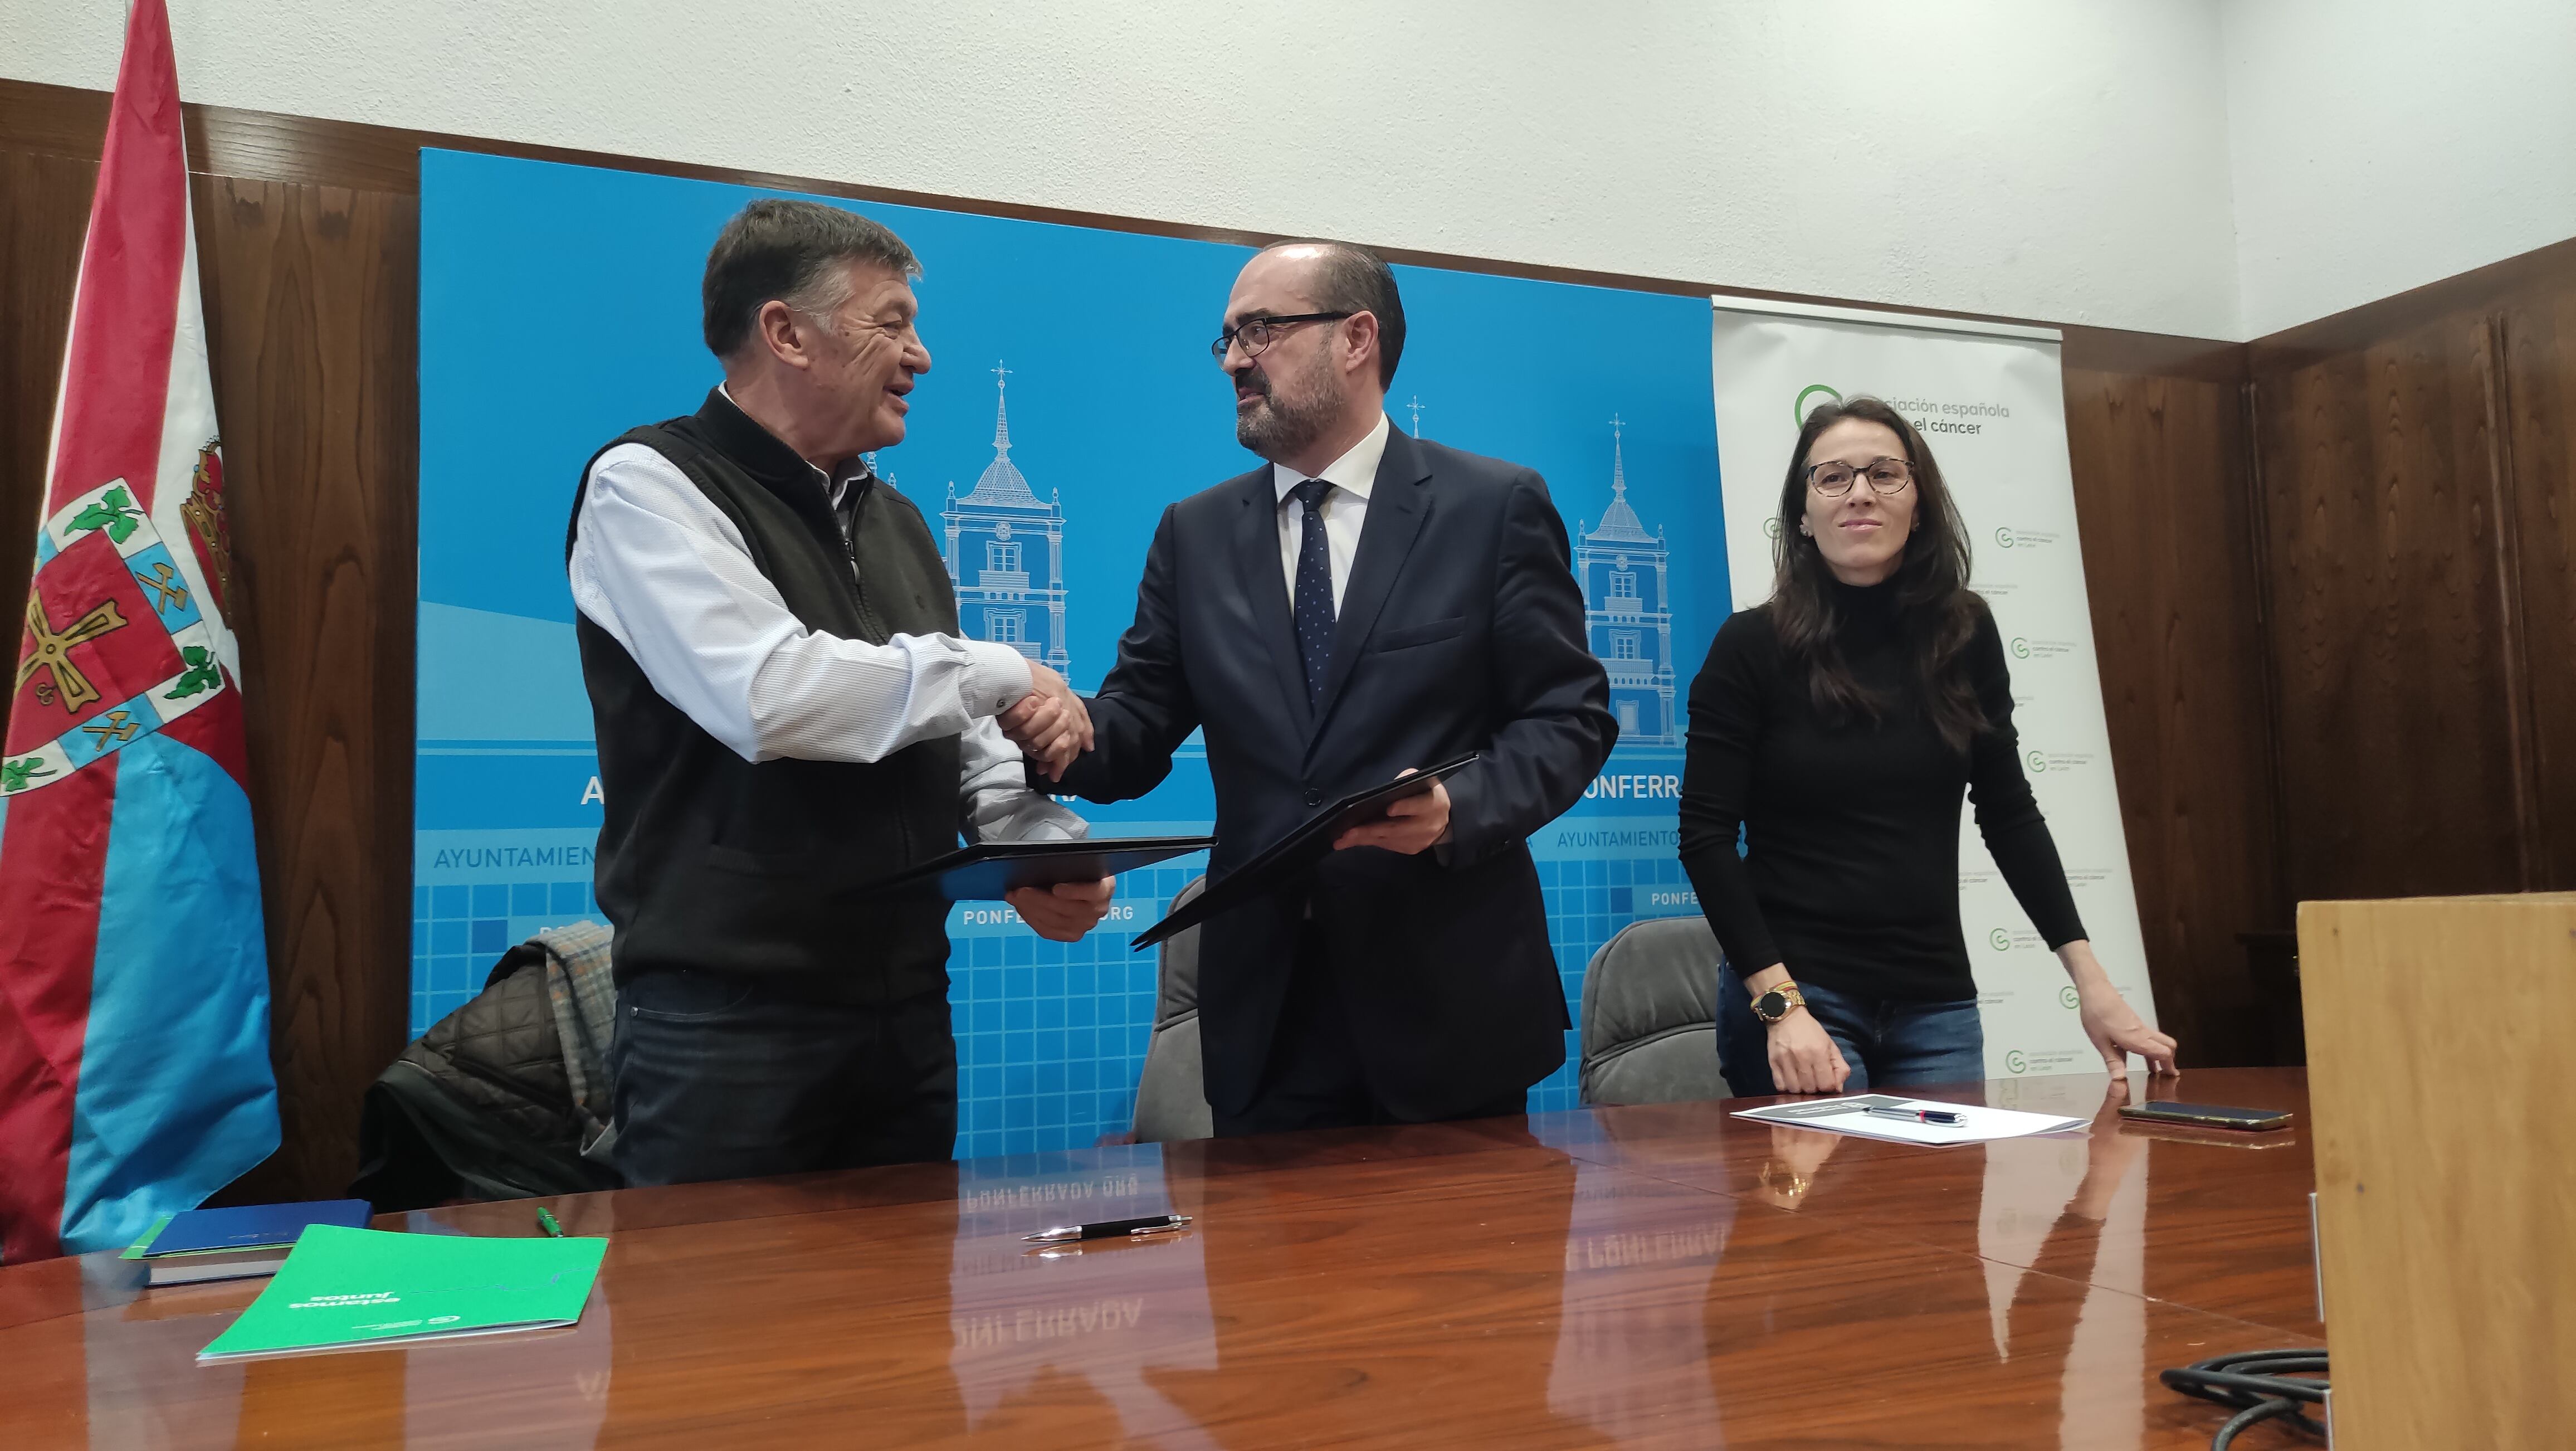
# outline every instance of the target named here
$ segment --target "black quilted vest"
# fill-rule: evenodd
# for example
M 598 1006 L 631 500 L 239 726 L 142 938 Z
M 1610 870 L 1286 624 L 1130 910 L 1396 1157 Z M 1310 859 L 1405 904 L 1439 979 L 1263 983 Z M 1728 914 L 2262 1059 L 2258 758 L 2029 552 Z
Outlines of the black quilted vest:
M 597 846 L 596 895 L 613 928 L 616 977 L 674 968 L 798 976 L 800 986 L 846 1000 L 890 1002 L 947 986 L 944 903 L 860 900 L 854 889 L 948 851 L 958 845 L 960 757 L 955 737 L 919 742 L 870 765 L 794 758 L 749 763 L 662 697 L 612 634 L 577 614 L 577 640 L 594 713 L 605 818 Z M 867 479 L 846 542 L 812 467 L 719 392 L 696 415 L 634 429 L 611 444 L 644 443 L 677 465 L 737 526 L 755 563 L 807 628 L 879 644 L 896 634 L 957 633 L 958 611 L 943 560 L 919 508 L 891 488 Z M 576 531 L 590 466 L 573 503 Z

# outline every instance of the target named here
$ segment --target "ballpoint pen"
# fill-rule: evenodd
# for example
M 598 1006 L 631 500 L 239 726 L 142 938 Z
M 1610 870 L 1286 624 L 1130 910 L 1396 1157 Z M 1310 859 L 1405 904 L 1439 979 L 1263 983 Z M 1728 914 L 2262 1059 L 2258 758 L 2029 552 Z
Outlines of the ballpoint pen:
M 564 1231 L 549 1209 L 541 1205 L 536 1210 L 539 1225 L 547 1236 L 560 1238 L 564 1236 Z
M 1918 1108 L 1900 1108 L 1880 1105 L 1868 1107 L 1864 1112 L 1868 1115 L 1915 1123 L 1945 1126 L 1958 1126 L 1964 1123 L 1964 1115 L 1956 1111 Z
M 1025 1241 L 1042 1244 L 1053 1244 L 1102 1239 L 1139 1237 L 1172 1232 L 1192 1223 L 1192 1216 L 1167 1214 L 1052 1228 L 1023 1236 Z

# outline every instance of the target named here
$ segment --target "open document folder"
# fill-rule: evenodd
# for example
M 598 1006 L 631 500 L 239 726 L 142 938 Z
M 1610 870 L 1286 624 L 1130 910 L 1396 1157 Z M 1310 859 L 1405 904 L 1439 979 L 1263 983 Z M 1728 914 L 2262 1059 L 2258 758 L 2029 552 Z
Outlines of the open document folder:
M 1131 949 L 1139 952 L 1249 901 L 1277 890 L 1333 852 L 1333 842 L 1343 830 L 1385 817 L 1394 802 L 1427 792 L 1436 783 L 1479 761 L 1481 755 L 1473 752 L 1347 795 L 1324 808 L 1221 878 L 1212 877 L 1206 891 L 1132 939 Z
M 1962 1144 L 2086 1129 L 2089 1120 L 1885 1095 L 1860 1095 L 1841 1098 L 1804 1101 L 1737 1111 L 1734 1117 L 1890 1141 L 1931 1146 Z M 1914 1122 L 1869 1112 L 1873 1107 L 1905 1111 L 1924 1110 L 1960 1116 L 1957 1124 Z
M 1047 888 L 1060 883 L 1086 883 L 1112 877 L 1215 846 L 1212 835 L 984 843 L 954 851 L 922 865 L 859 889 L 867 897 L 926 897 L 957 901 L 1004 900 L 1009 892 L 1024 888 Z

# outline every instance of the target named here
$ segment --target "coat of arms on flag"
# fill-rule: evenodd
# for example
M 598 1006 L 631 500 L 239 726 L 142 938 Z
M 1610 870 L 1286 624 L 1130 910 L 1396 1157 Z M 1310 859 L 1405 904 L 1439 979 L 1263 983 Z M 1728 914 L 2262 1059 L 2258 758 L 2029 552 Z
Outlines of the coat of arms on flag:
M 79 496 L 44 522 L 40 531 L 5 747 L 0 749 L 0 796 L 42 789 L 209 702 L 226 684 L 206 616 L 169 548 L 121 478 Z

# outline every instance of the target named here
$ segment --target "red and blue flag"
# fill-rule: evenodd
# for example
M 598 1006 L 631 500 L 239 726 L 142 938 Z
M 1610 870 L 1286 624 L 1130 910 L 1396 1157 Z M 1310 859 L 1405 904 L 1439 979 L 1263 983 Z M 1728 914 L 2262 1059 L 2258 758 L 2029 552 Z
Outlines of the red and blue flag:
M 268 979 L 249 803 L 237 644 L 224 613 L 234 586 L 175 72 L 164 0 L 138 0 L 132 9 L 78 280 L 49 453 L 46 490 L 0 752 L 0 1258 L 10 1262 L 125 1245 L 160 1215 L 191 1207 L 274 1151 L 280 1135 L 268 1045 Z

